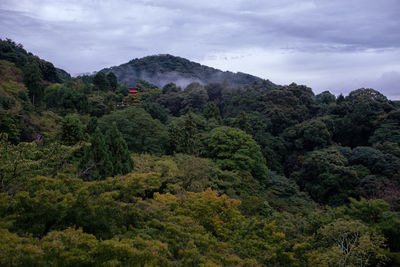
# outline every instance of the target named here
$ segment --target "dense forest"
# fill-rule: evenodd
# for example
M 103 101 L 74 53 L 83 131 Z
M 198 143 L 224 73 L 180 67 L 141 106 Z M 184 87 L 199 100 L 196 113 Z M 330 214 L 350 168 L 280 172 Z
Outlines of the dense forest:
M 113 72 L 118 78 L 118 82 L 131 86 L 135 86 L 140 80 L 144 80 L 153 84 L 161 88 L 168 83 L 172 82 L 179 86 L 184 87 L 193 82 L 197 82 L 202 84 L 206 84 L 214 82 L 221 83 L 228 83 L 232 86 L 238 87 L 257 82 L 262 82 L 262 79 L 245 73 L 235 73 L 227 71 L 223 72 L 223 71 L 199 64 L 180 57 L 177 57 L 167 54 L 150 56 L 138 59 L 134 59 L 124 64 L 101 70 L 106 74 Z M 269 86 L 275 85 L 272 82 L 266 81 Z
M 310 87 L 294 84 L 279 86 L 261 79 L 239 86 L 229 81 L 203 83 L 193 82 L 183 88 L 172 82 L 160 88 L 150 81 L 138 80 L 135 85 L 139 92 L 130 94 L 128 86 L 112 70 L 73 78 L 64 71 L 28 52 L 22 46 L 7 39 L 0 42 L 0 266 L 400 266 L 400 103 L 388 99 L 377 90 L 362 88 L 337 97 L 328 91 L 315 95 Z M 162 66 L 181 66 L 182 59 L 164 55 Z

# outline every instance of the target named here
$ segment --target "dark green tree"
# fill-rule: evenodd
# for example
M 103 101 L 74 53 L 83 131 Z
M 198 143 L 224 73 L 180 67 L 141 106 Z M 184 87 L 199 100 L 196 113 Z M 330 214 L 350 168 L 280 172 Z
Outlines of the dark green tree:
M 125 174 L 130 172 L 133 168 L 134 164 L 133 160 L 130 155 L 127 145 L 121 133 L 118 129 L 115 122 L 113 122 L 112 127 L 106 134 L 106 141 L 107 145 L 110 155 L 110 160 L 112 164 L 113 168 L 112 176 L 119 174 Z
M 282 136 L 286 141 L 286 145 L 289 150 L 295 150 L 302 151 L 306 150 L 311 151 L 315 148 L 322 148 L 328 146 L 331 142 L 331 134 L 327 126 L 327 122 L 329 125 L 329 118 L 316 118 L 301 123 L 291 127 L 289 127 L 283 132 Z
M 91 117 L 88 123 L 87 123 L 85 131 L 90 135 L 92 135 L 95 131 L 98 126 L 98 119 L 95 117 Z
M 195 82 L 190 84 L 185 88 L 185 89 L 183 93 L 184 98 L 182 103 L 183 105 L 183 113 L 186 113 L 190 111 L 197 113 L 202 112 L 204 107 L 207 102 L 209 98 L 207 92 L 204 87 L 200 84 Z
M 349 197 L 353 197 L 357 196 L 357 187 L 359 180 L 357 172 L 348 166 L 348 161 L 339 151 L 337 147 L 331 147 L 323 150 L 316 150 L 307 154 L 304 158 L 302 169 L 298 172 L 293 172 L 291 178 L 295 179 L 303 190 L 307 191 L 314 200 L 320 203 L 334 205 L 334 206 L 341 205 L 347 202 Z
M 345 146 L 355 147 L 358 146 L 364 146 L 368 145 L 368 141 L 375 131 L 375 121 L 394 109 L 394 105 L 378 92 L 372 89 L 357 89 L 359 90 L 352 91 L 340 105 L 344 110 L 342 117 L 335 120 L 333 140 L 338 143 L 340 143 Z
M 223 84 L 215 83 L 210 83 L 205 86 L 205 88 L 209 97 L 209 100 L 214 102 L 215 103 L 220 107 L 221 103 L 222 105 L 223 99 L 222 92 L 224 88 L 222 85 Z
M 118 88 L 117 87 L 118 84 L 116 75 L 112 72 L 111 72 L 109 73 L 108 73 L 106 77 L 109 85 L 112 91 L 114 91 Z
M 341 94 L 337 97 L 336 102 L 338 104 L 343 103 L 345 100 L 344 96 L 342 95 L 344 94 Z
M 102 116 L 107 113 L 108 108 L 105 104 L 105 98 L 102 96 L 97 95 L 90 98 L 90 104 L 91 108 L 90 115 L 98 117 L 98 118 Z
M 24 82 L 28 89 L 30 98 L 33 105 L 37 104 L 36 105 L 40 103 L 44 95 L 44 89 L 42 83 L 42 75 L 40 69 L 38 65 L 35 61 L 33 61 L 26 64 L 23 69 Z
M 99 128 L 96 128 L 94 133 L 89 140 L 91 145 L 85 148 L 84 155 L 81 160 L 79 166 L 79 176 L 87 180 L 101 180 L 107 177 L 112 175 L 113 171 L 113 166 L 111 162 L 110 155 L 108 148 L 106 144 L 105 139 Z
M 54 83 L 59 82 L 61 82 L 61 79 L 58 77 L 56 68 L 54 66 L 52 63 L 42 60 L 38 59 L 39 63 L 39 67 L 40 69 L 44 80 Z
M 60 106 L 61 98 L 62 94 L 65 92 L 65 88 L 61 87 L 63 86 L 59 84 L 54 84 L 47 86 L 45 89 L 44 99 L 47 108 L 57 108 Z
M 0 133 L 6 133 L 8 137 L 8 140 L 15 144 L 19 142 L 20 138 L 20 131 L 17 126 L 18 126 L 18 121 L 16 116 L 9 112 L 0 110 Z
M 4 40 L 0 39 L 0 59 L 2 60 L 6 60 L 15 63 L 17 67 L 21 67 L 21 66 L 25 65 L 28 59 L 27 51 L 23 48 L 22 44 L 17 44 L 13 41 L 10 39 L 6 39 Z
M 181 112 L 182 114 L 183 101 L 184 97 L 182 92 L 172 92 L 164 94 L 159 98 L 158 102 L 162 105 L 168 109 L 173 116 L 179 116 Z
M 270 121 L 268 131 L 275 135 L 279 134 L 286 128 L 311 118 L 313 110 L 313 103 L 314 95 L 309 87 L 301 85 L 291 84 L 291 85 L 262 92 L 258 95 L 254 95 L 245 102 L 242 99 L 240 105 L 235 105 L 236 109 L 239 108 L 252 111 L 257 110 L 266 118 Z
M 150 102 L 145 101 L 147 102 L 141 104 L 140 107 L 142 107 L 145 111 L 149 113 L 153 119 L 157 119 L 164 123 L 167 121 L 168 117 L 168 110 L 164 107 L 156 102 Z
M 392 154 L 400 158 L 400 111 L 396 110 L 391 112 L 384 118 L 379 122 L 378 127 L 374 132 L 374 134 L 370 137 L 369 142 L 375 147 L 379 149 L 384 152 Z
M 214 119 L 218 122 L 222 121 L 221 120 L 221 117 L 220 112 L 217 106 L 214 102 L 208 102 L 205 106 L 203 112 L 204 117 L 207 119 Z
M 169 139 L 171 148 L 174 152 L 190 154 L 198 154 L 200 147 L 200 140 L 199 121 L 199 117 L 192 113 L 189 113 L 176 120 L 169 124 Z
M 112 123 L 116 122 L 118 128 L 126 141 L 129 148 L 132 152 L 141 153 L 145 152 L 150 153 L 161 154 L 165 152 L 166 147 L 168 140 L 167 128 L 158 120 L 153 119 L 144 109 L 136 107 L 131 107 L 124 110 L 112 112 L 111 114 L 102 117 L 99 121 L 100 128 L 105 132 L 112 128 Z
M 395 175 L 399 173 L 400 169 L 400 159 L 390 154 L 383 153 L 380 151 L 372 147 L 357 147 L 353 149 L 345 148 L 341 149 L 340 151 L 347 159 L 351 165 L 358 165 L 360 164 L 368 168 L 373 174 L 382 175 L 391 178 Z
M 236 119 L 235 119 L 234 123 L 234 127 L 238 128 L 246 132 L 246 133 L 250 133 L 251 131 L 251 127 L 248 116 L 245 112 L 240 112 Z
M 177 93 L 182 91 L 182 89 L 174 83 L 169 83 L 165 85 L 162 89 L 163 94 L 173 93 Z
M 109 84 L 106 76 L 103 72 L 99 72 L 94 76 L 93 81 L 94 85 L 98 88 L 98 90 L 104 91 L 108 88 Z
M 327 105 L 331 103 L 335 103 L 336 101 L 336 97 L 328 91 L 325 91 L 315 96 L 315 99 L 316 103 L 320 104 L 324 104 Z
M 66 116 L 65 116 L 61 122 L 60 137 L 62 143 L 66 145 L 73 145 L 82 140 L 83 140 L 84 135 L 83 134 L 83 128 L 80 120 L 77 114 L 70 114 Z

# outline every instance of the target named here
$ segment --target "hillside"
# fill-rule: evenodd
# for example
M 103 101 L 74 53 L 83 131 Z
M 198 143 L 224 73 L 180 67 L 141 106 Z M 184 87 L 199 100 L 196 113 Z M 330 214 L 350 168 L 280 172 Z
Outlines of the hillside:
M 138 93 L 130 94 L 127 86 L 119 83 L 112 73 L 78 77 L 59 82 L 51 79 L 53 71 L 42 66 L 51 66 L 8 40 L 10 51 L 0 50 L 0 266 L 281 266 L 288 267 L 311 266 L 336 266 L 345 259 L 340 266 L 400 266 L 400 106 L 374 89 L 362 88 L 337 97 L 327 91 L 316 95 L 306 85 L 271 86 L 266 81 L 232 89 L 231 82 L 204 84 L 192 83 L 182 89 L 171 83 L 161 89 L 145 81 L 138 82 Z M 134 60 L 134 64 L 144 63 L 156 75 L 172 69 L 178 73 L 205 73 L 209 68 L 171 55 Z
M 17 44 L 9 39 L 4 40 L 0 39 L 0 60 L 6 60 L 15 64 L 17 67 L 22 68 L 28 63 L 34 62 L 39 66 L 41 73 L 43 79 L 50 82 L 59 82 L 64 81 L 71 78 L 70 74 L 63 70 L 55 67 L 52 63 L 42 59 L 25 50 L 21 44 Z
M 255 82 L 263 82 L 261 78 L 240 72 L 235 73 L 227 71 L 223 71 L 196 63 L 183 58 L 165 54 L 167 55 L 156 55 L 132 60 L 127 63 L 117 66 L 101 70 L 105 73 L 114 72 L 117 77 L 119 82 L 131 86 L 135 86 L 138 80 L 145 80 L 160 87 L 161 87 L 170 82 L 173 82 L 182 88 L 193 82 L 198 82 L 202 84 L 206 84 L 214 82 L 222 83 L 225 82 L 229 82 L 232 86 L 236 87 L 253 84 Z M 273 86 L 273 82 L 267 81 L 267 84 Z

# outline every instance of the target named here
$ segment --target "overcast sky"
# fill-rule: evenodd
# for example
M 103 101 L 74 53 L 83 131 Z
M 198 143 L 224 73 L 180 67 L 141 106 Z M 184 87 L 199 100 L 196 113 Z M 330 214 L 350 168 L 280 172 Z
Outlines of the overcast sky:
M 400 99 L 400 0 L 303 0 L 211 0 L 139 0 L 135 1 L 121 0 L 108 1 L 90 0 L 17 0 L 0 0 L 0 37 L 13 39 L 16 43 L 22 43 L 26 49 L 75 75 L 121 64 L 133 59 L 149 55 L 167 53 L 187 58 L 200 63 L 225 70 L 246 72 L 282 84 L 296 83 L 310 86 L 317 93 L 328 89 L 335 94 L 344 93 L 362 87 L 373 87 L 393 99 Z

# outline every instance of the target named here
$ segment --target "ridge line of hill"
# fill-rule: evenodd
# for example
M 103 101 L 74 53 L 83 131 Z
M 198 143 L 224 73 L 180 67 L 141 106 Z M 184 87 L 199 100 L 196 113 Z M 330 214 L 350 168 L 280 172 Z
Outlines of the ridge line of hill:
M 220 83 L 225 83 L 229 82 L 230 86 L 238 87 L 250 85 L 256 82 L 260 83 L 265 82 L 270 86 L 276 86 L 271 82 L 252 75 L 241 72 L 236 73 L 229 71 L 224 71 L 195 62 L 189 60 L 184 58 L 167 54 L 159 54 L 140 58 L 136 58 L 120 65 L 102 69 L 99 71 L 106 73 L 113 72 L 117 77 L 119 82 L 134 87 L 139 80 L 144 80 L 161 87 L 168 83 L 172 82 L 183 88 L 193 82 L 198 82 L 201 84 L 206 84 L 215 82 Z

